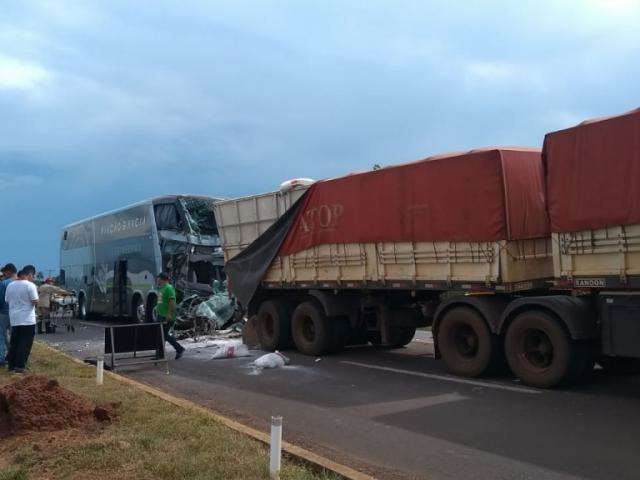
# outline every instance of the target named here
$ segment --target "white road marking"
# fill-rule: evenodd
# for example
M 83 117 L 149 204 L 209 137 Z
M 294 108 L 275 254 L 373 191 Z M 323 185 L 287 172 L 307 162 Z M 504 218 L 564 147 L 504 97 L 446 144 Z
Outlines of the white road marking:
M 339 410 L 349 413 L 371 418 L 380 416 L 405 412 L 447 403 L 471 399 L 455 392 L 452 393 L 394 401 L 375 403 L 342 408 Z
M 340 361 L 342 363 L 367 368 L 422 377 L 438 380 L 471 385 L 495 389 L 531 394 L 539 394 L 543 391 L 524 387 L 512 386 L 457 377 L 425 373 L 388 367 L 374 365 L 356 362 L 348 361 Z

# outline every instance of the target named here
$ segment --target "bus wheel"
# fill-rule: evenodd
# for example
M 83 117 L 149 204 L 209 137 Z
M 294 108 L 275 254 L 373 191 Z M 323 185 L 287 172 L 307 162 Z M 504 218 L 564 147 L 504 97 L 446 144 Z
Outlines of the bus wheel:
M 259 308 L 257 314 L 257 334 L 260 345 L 264 349 L 270 351 L 289 348 L 291 344 L 291 321 L 289 309 L 286 303 L 281 300 L 267 300 L 262 303 Z
M 77 315 L 78 319 L 79 319 L 83 321 L 87 319 L 86 299 L 84 294 L 80 294 L 78 298 Z
M 145 311 L 145 317 L 146 321 L 151 322 L 157 321 L 156 320 L 155 308 L 157 303 L 157 298 L 155 294 L 153 294 L 148 297 L 146 306 Z
M 587 363 L 582 352 L 586 350 L 573 343 L 558 320 L 549 314 L 538 311 L 520 313 L 513 321 L 507 331 L 505 343 L 505 350 L 508 363 L 513 373 L 525 384 L 541 388 L 549 388 L 557 385 L 565 381 L 577 379 Z
M 300 352 L 307 355 L 321 355 L 331 350 L 333 337 L 330 323 L 321 306 L 313 301 L 302 302 L 294 311 L 292 318 L 292 332 L 295 345 Z
M 493 337 L 482 316 L 474 310 L 468 307 L 461 306 L 453 308 L 446 313 L 440 322 L 437 329 L 437 342 L 440 355 L 450 371 L 457 375 L 472 377 L 479 377 L 488 370 L 496 353 Z
M 138 323 L 144 323 L 146 320 L 146 311 L 141 295 L 136 294 L 132 302 L 132 308 L 131 313 L 137 324 Z

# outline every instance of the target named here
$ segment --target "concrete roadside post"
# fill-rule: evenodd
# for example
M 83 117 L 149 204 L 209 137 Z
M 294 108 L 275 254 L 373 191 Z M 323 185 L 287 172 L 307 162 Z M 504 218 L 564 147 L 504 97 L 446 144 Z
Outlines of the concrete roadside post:
M 270 476 L 271 480 L 279 480 L 279 476 L 281 465 L 282 432 L 282 416 L 272 416 L 271 421 L 270 455 Z
M 103 385 L 104 371 L 104 355 L 101 354 L 97 356 L 96 368 L 97 366 L 96 373 L 96 385 L 99 386 Z

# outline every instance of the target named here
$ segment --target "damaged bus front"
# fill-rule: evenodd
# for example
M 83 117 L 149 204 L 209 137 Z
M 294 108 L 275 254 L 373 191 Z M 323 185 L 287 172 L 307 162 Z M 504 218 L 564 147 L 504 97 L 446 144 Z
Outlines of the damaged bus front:
M 161 270 L 169 273 L 180 297 L 188 294 L 211 295 L 213 281 L 224 279 L 222 251 L 220 247 L 217 227 L 213 213 L 213 206 L 217 199 L 203 196 L 174 195 L 155 198 L 69 225 L 62 232 L 60 256 L 60 283 L 78 294 L 78 315 L 83 318 L 96 317 L 130 318 L 141 322 L 152 318 L 157 296 L 155 278 Z

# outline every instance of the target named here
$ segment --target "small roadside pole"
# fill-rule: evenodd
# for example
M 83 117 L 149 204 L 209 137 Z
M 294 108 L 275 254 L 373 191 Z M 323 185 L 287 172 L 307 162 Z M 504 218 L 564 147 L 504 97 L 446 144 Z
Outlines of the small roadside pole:
M 97 357 L 96 368 L 97 366 L 96 375 L 96 385 L 99 386 L 103 385 L 104 371 L 104 355 L 98 355 Z
M 271 480 L 279 480 L 279 476 L 281 465 L 281 453 L 282 431 L 282 416 L 272 416 L 271 421 L 270 453 L 270 476 Z

